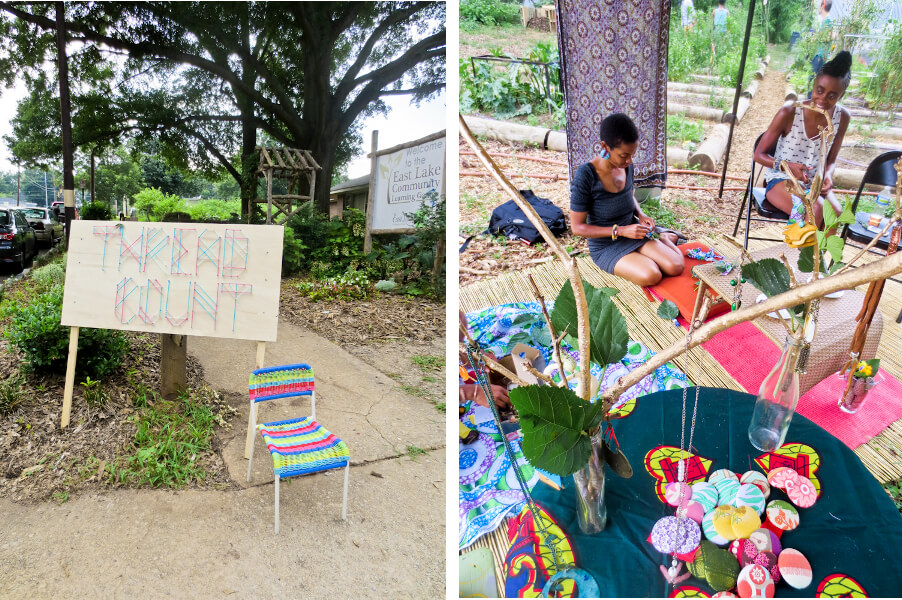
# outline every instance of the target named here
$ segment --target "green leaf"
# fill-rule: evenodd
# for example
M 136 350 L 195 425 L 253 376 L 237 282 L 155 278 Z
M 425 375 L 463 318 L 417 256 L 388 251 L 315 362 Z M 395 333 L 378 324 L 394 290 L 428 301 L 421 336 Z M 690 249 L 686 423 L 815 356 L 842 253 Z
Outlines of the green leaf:
M 839 235 L 832 235 L 827 238 L 826 243 L 826 248 L 832 257 L 834 262 L 838 262 L 842 260 L 843 250 L 845 242 Z
M 552 345 L 552 341 L 549 329 L 546 327 L 537 327 L 532 330 L 531 334 L 533 342 L 538 346 L 543 347 L 549 347 Z
M 845 263 L 839 262 L 834 262 L 829 268 L 829 269 L 828 273 L 832 275 L 834 273 L 841 268 L 845 266 Z
M 807 273 L 811 273 L 813 269 L 814 246 L 806 246 L 801 249 L 800 252 L 797 264 L 798 269 L 802 272 Z
M 590 360 L 602 366 L 619 361 L 626 353 L 626 345 L 629 339 L 625 320 L 609 296 L 612 288 L 596 289 L 584 280 L 583 285 L 587 298 L 590 321 Z M 576 337 L 578 333 L 575 299 L 569 280 L 563 286 L 556 299 L 551 318 L 556 331 L 561 334 L 566 328 L 569 343 L 577 347 Z
M 519 327 L 524 328 L 528 325 L 531 325 L 539 320 L 539 319 L 536 315 L 528 313 L 523 313 L 515 318 L 512 323 L 512 327 Z
M 665 300 L 657 307 L 657 313 L 659 317 L 669 321 L 675 319 L 679 314 L 679 309 L 671 300 Z
M 831 202 L 824 201 L 823 213 L 825 228 L 827 230 L 833 229 L 837 222 L 838 221 L 837 216 Z
M 851 208 L 851 203 L 847 200 L 843 205 L 843 209 L 838 219 L 839 223 L 850 224 L 855 223 L 855 216 Z
M 509 338 L 509 344 L 511 348 L 516 344 L 519 343 L 529 344 L 532 339 L 528 333 L 524 332 L 520 332 L 513 335 Z
M 785 266 L 781 261 L 773 258 L 767 258 L 747 264 L 742 270 L 742 276 L 754 286 L 769 297 L 775 296 L 790 290 L 790 278 Z
M 827 237 L 825 232 L 818 230 L 816 233 L 816 237 L 818 248 L 822 250 L 826 249 L 826 239 Z
M 574 293 L 569 279 L 564 284 L 556 297 L 551 315 L 552 324 L 559 335 L 566 331 L 569 336 L 576 336 L 578 332 Z
M 535 385 L 515 388 L 510 393 L 510 398 L 519 415 L 523 434 L 522 447 L 525 456 L 533 466 L 561 476 L 570 475 L 586 464 L 591 452 L 591 440 L 587 432 L 599 418 L 599 405 L 585 402 L 568 389 L 551 386 L 540 386 Z

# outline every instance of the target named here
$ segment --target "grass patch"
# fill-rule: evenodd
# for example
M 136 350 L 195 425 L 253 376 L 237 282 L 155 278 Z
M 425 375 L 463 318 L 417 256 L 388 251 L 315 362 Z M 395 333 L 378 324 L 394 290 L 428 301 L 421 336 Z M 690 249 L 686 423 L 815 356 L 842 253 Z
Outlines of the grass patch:
M 664 206 L 661 202 L 660 198 L 649 197 L 642 206 L 642 211 L 654 219 L 656 226 L 673 229 L 681 229 L 681 223 L 677 216 L 669 207 Z
M 5 416 L 17 410 L 24 402 L 26 398 L 24 390 L 22 389 L 23 379 L 17 374 L 10 377 L 4 381 L 0 382 L 0 416 Z
M 666 133 L 668 142 L 676 142 L 680 144 L 689 141 L 696 143 L 700 142 L 704 135 L 704 126 L 699 122 L 690 120 L 682 115 L 670 115 L 667 119 L 667 129 Z
M 894 502 L 897 509 L 902 514 L 902 479 L 896 481 L 883 484 L 885 489 Z
M 445 358 L 441 356 L 415 355 L 411 359 L 423 372 L 439 371 L 445 367 Z
M 427 451 L 414 445 L 407 445 L 407 453 L 410 459 L 411 460 L 415 461 L 421 456 L 425 456 L 427 453 Z
M 204 481 L 209 475 L 200 464 L 201 457 L 211 450 L 214 426 L 222 417 L 216 414 L 209 400 L 216 393 L 205 388 L 196 392 L 185 393 L 176 401 L 156 399 L 140 410 L 133 416 L 137 429 L 131 455 L 117 458 L 105 468 L 112 483 L 131 484 L 142 486 L 180 488 L 193 481 Z

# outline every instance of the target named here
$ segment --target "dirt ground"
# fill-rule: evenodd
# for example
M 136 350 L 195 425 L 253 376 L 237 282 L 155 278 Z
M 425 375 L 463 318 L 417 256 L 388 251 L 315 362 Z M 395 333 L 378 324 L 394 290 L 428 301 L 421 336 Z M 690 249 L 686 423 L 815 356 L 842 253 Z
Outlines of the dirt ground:
M 211 476 L 178 491 L 114 486 L 101 476 L 101 460 L 129 451 L 135 428 L 128 418 L 137 376 L 150 389 L 157 387 L 159 357 L 158 336 L 130 333 L 131 351 L 120 374 L 103 382 L 112 399 L 104 409 L 89 409 L 80 394 L 73 401 L 72 427 L 61 433 L 58 427 L 63 378 L 27 376 L 28 402 L 0 422 L 0 598 L 73 596 L 78 597 L 384 597 L 387 593 L 400 598 L 444 597 L 445 472 L 444 437 L 444 306 L 433 302 L 385 295 L 371 302 L 309 303 L 288 284 L 283 287 L 278 342 L 266 345 L 266 365 L 306 360 L 316 366 L 317 418 L 349 444 L 351 457 L 348 521 L 340 521 L 342 471 L 285 480 L 281 487 L 281 534 L 273 537 L 273 476 L 270 458 L 258 442 L 252 465 L 251 484 L 245 481 L 248 464 L 243 455 L 248 412 L 246 364 L 253 366 L 256 343 L 189 337 L 189 383 L 208 386 L 207 400 L 219 417 L 212 451 L 199 459 Z M 20 358 L 4 341 L 0 342 L 0 378 L 18 373 Z M 297 416 L 300 399 L 285 406 L 267 408 L 266 421 Z

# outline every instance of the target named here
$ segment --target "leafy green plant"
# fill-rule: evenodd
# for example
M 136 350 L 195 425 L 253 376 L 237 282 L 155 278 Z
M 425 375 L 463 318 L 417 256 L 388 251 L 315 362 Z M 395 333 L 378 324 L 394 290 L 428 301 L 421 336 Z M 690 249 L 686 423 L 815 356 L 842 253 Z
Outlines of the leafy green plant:
M 475 23 L 480 23 L 491 26 L 507 23 L 519 23 L 519 4 L 497 0 L 462 0 L 459 8 L 460 20 Z
M 198 202 L 187 205 L 185 211 L 191 216 L 192 220 L 199 222 L 227 222 L 240 215 L 240 199 L 235 199 L 226 201 L 215 199 L 205 199 Z
M 103 389 L 99 380 L 93 380 L 89 377 L 79 384 L 84 388 L 83 392 L 86 404 L 91 408 L 96 409 L 105 409 L 109 401 L 109 397 L 105 390 Z
M 31 277 L 35 289 L 39 294 L 50 290 L 57 286 L 63 285 L 65 281 L 65 269 L 63 265 L 57 262 L 53 262 L 39 268 L 32 270 Z
M 65 374 L 69 339 L 69 328 L 60 324 L 62 309 L 63 288 L 59 286 L 38 296 L 29 304 L 16 313 L 7 331 L 11 345 L 23 352 L 29 368 L 36 371 Z M 76 365 L 76 373 L 100 378 L 117 368 L 121 363 L 129 343 L 122 332 L 113 330 L 82 328 L 79 335 Z
M 80 212 L 80 217 L 87 220 L 113 220 L 114 216 L 111 208 L 107 203 L 100 201 L 92 201 L 82 205 Z
M 425 456 L 427 453 L 427 451 L 414 445 L 407 445 L 407 453 L 410 459 L 415 461 L 421 456 Z
M 668 141 L 682 143 L 688 141 L 696 143 L 700 142 L 704 135 L 704 127 L 702 123 L 688 119 L 683 115 L 668 115 L 666 128 Z
M 295 237 L 294 230 L 289 227 L 285 227 L 283 234 L 282 275 L 284 277 L 294 274 L 300 271 L 301 266 L 304 256 L 304 252 L 307 248 L 303 241 Z
M 143 213 L 150 220 L 155 221 L 159 221 L 166 215 L 170 213 L 182 212 L 187 213 L 187 207 L 184 201 L 179 197 L 174 195 L 166 194 L 156 188 L 146 188 L 134 195 L 134 207 Z
M 314 302 L 325 300 L 341 300 L 346 301 L 367 299 L 375 291 L 365 272 L 349 271 L 336 277 L 298 283 L 296 287 L 302 294 L 307 296 Z

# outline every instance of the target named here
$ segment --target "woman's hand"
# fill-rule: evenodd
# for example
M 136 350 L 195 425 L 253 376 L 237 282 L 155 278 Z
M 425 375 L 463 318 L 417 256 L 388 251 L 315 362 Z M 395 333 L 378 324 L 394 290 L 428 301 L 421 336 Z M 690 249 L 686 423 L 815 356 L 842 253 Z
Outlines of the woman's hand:
M 653 230 L 655 226 L 655 222 L 654 219 L 643 212 L 639 211 L 636 215 L 639 221 L 639 224 L 645 226 L 649 228 L 649 230 Z
M 820 194 L 821 197 L 824 197 L 832 191 L 833 187 L 832 177 L 828 176 L 825 176 L 821 189 Z
M 618 226 L 617 231 L 618 237 L 623 237 L 633 239 L 641 239 L 647 236 L 651 229 L 650 227 L 641 223 L 624 226 L 622 227 Z
M 488 407 L 488 402 L 484 392 L 479 384 L 464 384 L 459 387 L 459 403 L 462 404 L 471 400 L 482 406 Z M 491 390 L 496 406 L 500 409 L 505 409 L 510 407 L 510 401 L 507 389 L 502 386 L 491 384 Z
M 800 183 L 805 184 L 811 183 L 805 164 L 797 163 L 787 161 L 783 161 L 784 163 L 789 169 L 792 174 Z

